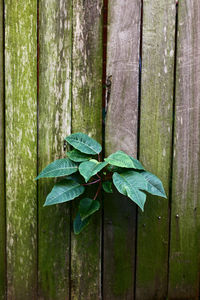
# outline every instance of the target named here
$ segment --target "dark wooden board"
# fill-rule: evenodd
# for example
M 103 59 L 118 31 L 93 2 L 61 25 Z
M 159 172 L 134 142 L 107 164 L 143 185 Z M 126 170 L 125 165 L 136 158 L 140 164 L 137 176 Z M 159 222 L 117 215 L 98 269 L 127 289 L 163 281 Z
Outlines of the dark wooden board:
M 73 51 L 72 55 L 73 61 L 72 90 L 72 132 L 83 132 L 98 140 L 101 144 L 102 140 L 102 10 L 103 0 L 75 0 L 73 3 Z M 71 299 L 77 299 L 94 300 L 101 299 L 101 214 L 99 211 L 84 231 L 77 236 L 72 231 L 71 238 Z M 77 207 L 79 200 L 75 200 L 72 206 L 72 222 L 77 212 Z
M 187 299 L 194 300 L 199 299 L 199 287 L 200 283 L 199 279 L 200 261 L 200 194 L 200 46 L 200 28 L 199 24 L 200 14 L 200 9 L 199 2 L 194 0 L 190 1 L 179 1 L 178 16 L 177 57 L 176 88 L 175 122 L 174 143 L 174 156 L 172 190 L 171 234 L 169 286 L 169 299 Z
M 107 77 L 112 81 L 106 121 L 105 148 L 106 156 L 118 150 L 122 150 L 131 155 L 137 156 L 138 112 L 138 95 L 139 73 L 139 55 L 141 11 L 141 1 L 119 1 L 110 0 L 108 7 L 108 34 L 107 57 Z M 103 296 L 105 300 L 120 300 L 125 299 L 130 300 L 134 299 L 135 243 L 136 206 L 132 201 L 125 197 L 121 196 L 116 192 L 112 195 L 104 195 L 104 251 L 103 284 Z
M 156 175 L 162 180 L 167 196 L 169 197 L 171 170 L 172 137 L 173 119 L 173 100 L 174 78 L 175 29 L 176 11 L 174 0 L 164 1 L 166 0 L 148 0 L 143 2 L 143 31 L 142 54 L 141 106 L 140 127 L 140 153 L 139 157 L 145 168 Z M 138 214 L 137 267 L 136 270 L 136 299 L 165 299 L 167 295 L 168 265 L 169 229 L 169 200 L 155 196 L 148 196 L 143 214 L 139 209 Z

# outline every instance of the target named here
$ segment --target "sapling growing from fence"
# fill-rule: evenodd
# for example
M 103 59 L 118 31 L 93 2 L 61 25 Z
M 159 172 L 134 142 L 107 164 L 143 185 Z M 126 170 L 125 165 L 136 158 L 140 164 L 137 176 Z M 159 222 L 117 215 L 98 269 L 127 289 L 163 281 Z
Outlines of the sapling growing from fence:
M 100 209 L 100 202 L 97 200 L 102 188 L 107 193 L 113 193 L 112 188 L 113 184 L 120 193 L 128 197 L 140 207 L 143 212 L 146 199 L 146 192 L 155 195 L 166 198 L 166 196 L 162 183 L 158 177 L 147 171 L 138 160 L 122 151 L 117 151 L 101 161 L 101 157 L 102 147 L 98 142 L 85 134 L 79 132 L 70 135 L 64 140 L 74 148 L 70 151 L 66 153 L 66 157 L 61 159 L 56 160 L 43 169 L 36 179 L 54 177 L 59 178 L 55 184 L 52 190 L 47 197 L 44 206 L 62 203 L 72 200 L 82 195 L 86 189 L 93 185 L 97 186 L 96 191 L 93 198 L 83 197 L 80 201 L 77 214 L 73 222 L 74 233 L 78 234 L 88 225 L 92 215 Z

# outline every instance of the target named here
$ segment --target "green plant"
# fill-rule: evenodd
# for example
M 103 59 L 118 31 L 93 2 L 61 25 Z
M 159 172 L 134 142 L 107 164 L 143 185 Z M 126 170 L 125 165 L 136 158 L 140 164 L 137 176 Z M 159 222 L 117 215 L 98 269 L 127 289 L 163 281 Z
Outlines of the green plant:
M 84 193 L 85 189 L 93 185 L 98 185 L 93 199 L 87 197 L 80 200 L 77 217 L 74 219 L 73 226 L 75 234 L 79 234 L 89 222 L 91 217 L 100 207 L 100 203 L 97 199 L 102 187 L 106 193 L 112 193 L 112 183 L 120 193 L 128 197 L 138 205 L 143 212 L 146 199 L 146 191 L 147 193 L 167 198 L 162 183 L 159 178 L 144 169 L 141 163 L 136 159 L 122 151 L 118 151 L 105 158 L 103 162 L 100 160 L 102 148 L 100 144 L 85 134 L 81 133 L 75 133 L 65 138 L 65 141 L 73 147 L 73 150 L 66 153 L 66 158 L 56 160 L 43 169 L 36 179 L 54 177 L 62 177 L 61 180 L 56 182 L 52 190 L 47 197 L 44 206 L 62 203 L 75 199 Z

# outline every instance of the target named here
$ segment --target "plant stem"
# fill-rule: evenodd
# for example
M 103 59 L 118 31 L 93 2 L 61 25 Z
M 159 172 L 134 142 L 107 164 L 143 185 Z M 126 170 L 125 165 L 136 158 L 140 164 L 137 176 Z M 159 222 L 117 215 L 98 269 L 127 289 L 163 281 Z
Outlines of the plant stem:
M 97 191 L 93 199 L 93 200 L 97 200 L 96 199 L 98 195 L 101 190 L 101 188 L 102 182 L 100 180 L 99 185 Z
M 101 180 L 101 178 L 99 174 L 98 173 L 96 174 L 99 179 Z
M 81 184 L 84 186 L 91 185 L 101 181 L 101 179 L 102 178 L 98 179 L 92 182 L 84 184 Z

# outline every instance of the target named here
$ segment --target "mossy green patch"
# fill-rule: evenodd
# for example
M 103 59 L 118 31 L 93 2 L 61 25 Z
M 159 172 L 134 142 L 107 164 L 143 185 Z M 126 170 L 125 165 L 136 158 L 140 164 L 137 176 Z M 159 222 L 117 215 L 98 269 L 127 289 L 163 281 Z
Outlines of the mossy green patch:
M 40 172 L 49 163 L 53 160 L 64 157 L 63 144 L 64 138 L 71 133 L 71 104 L 72 40 L 72 0 L 51 1 L 43 0 L 39 2 L 39 46 L 40 50 L 39 69 L 39 130 L 38 134 L 39 142 L 38 146 L 39 158 L 38 167 Z M 70 255 L 69 251 L 70 237 L 70 204 L 60 204 L 59 206 L 43 207 L 47 195 L 52 190 L 53 180 L 43 179 L 38 183 L 38 195 L 39 199 L 38 215 L 39 219 L 38 230 L 38 264 L 39 274 L 38 278 L 39 298 L 46 299 L 64 299 L 68 298 L 69 292 L 69 259 Z
M 4 80 L 2 75 L 0 78 L 0 158 L 1 156 L 0 163 L 0 192 L 1 190 L 0 197 L 0 215 L 1 213 L 0 220 L 0 299 L 3 300 L 5 299 L 6 287 L 6 253 L 5 248 L 6 250 L 5 242 L 6 244 L 6 239 L 5 232 L 6 234 L 5 221 L 5 180 L 4 181 L 5 175 L 4 166 L 5 162 L 4 143 L 5 143 L 4 136 L 5 132 L 4 131 L 4 122 L 5 118 L 4 113 Z M 4 67 L 3 66 L 4 55 L 3 42 L 3 1 L 0 1 L 0 74 L 3 74 Z
M 118 296 L 120 295 L 124 295 L 126 294 L 128 290 L 132 288 L 133 279 L 134 275 L 133 270 L 133 265 L 132 260 L 133 258 L 126 246 L 127 245 L 126 236 L 124 233 L 125 228 L 122 228 L 119 224 L 119 226 L 115 228 L 114 237 L 114 262 L 113 277 L 113 281 L 112 285 L 113 293 Z
M 36 175 L 37 169 L 37 31 L 37 1 L 28 0 L 26 1 L 20 0 L 15 2 L 9 0 L 5 2 L 5 75 L 6 131 L 6 212 L 7 234 L 7 298 L 30 299 L 36 298 L 37 276 L 37 189 L 33 179 Z

